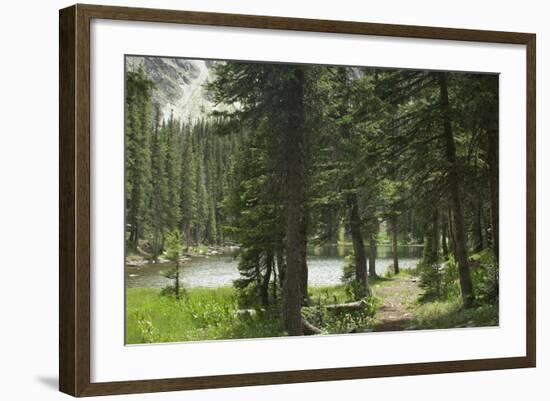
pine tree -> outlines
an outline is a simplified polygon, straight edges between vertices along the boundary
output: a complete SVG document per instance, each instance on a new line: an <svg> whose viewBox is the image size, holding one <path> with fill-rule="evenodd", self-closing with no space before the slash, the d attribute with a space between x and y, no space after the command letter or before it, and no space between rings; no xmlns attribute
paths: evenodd
<svg viewBox="0 0 550 401"><path fill-rule="evenodd" d="M309 127L306 122L308 84L312 82L308 76L308 69L298 65L228 63L219 65L217 73L219 78L211 86L216 100L228 104L239 102L241 109L233 113L234 117L258 127L260 122L265 121L273 157L270 162L273 167L277 166L283 185L285 212L285 232L286 264L283 294L283 321L289 335L299 335L303 333L301 311L301 306L307 284L307 263L305 259L305 247L307 243L306 211L305 207L306 167L308 155L306 146Z"/></svg>
<svg viewBox="0 0 550 401"><path fill-rule="evenodd" d="M242 250L239 261L239 270L241 278L235 281L235 286L240 290L242 299L247 303L252 305L259 302L266 308L270 303L269 290L269 283L276 273L275 269L282 266L275 266L275 254L277 249L281 249L283 243L284 229L282 211L282 201L273 190L272 172L269 171L265 133L260 129L255 133L250 135L240 151L235 158L235 163L231 172L236 179L236 185L230 189L229 195L224 201L223 211L227 215L233 217L231 223L226 226L226 230L241 246ZM278 283L274 281L274 286L277 287Z"/></svg>
<svg viewBox="0 0 550 401"><path fill-rule="evenodd" d="M164 135L166 155L165 160L165 173L168 190L168 195L165 209L166 215L166 228L171 231L179 228L181 219L180 215L181 175L181 138L180 123L173 118L172 113L165 127L165 131Z"/></svg>
<svg viewBox="0 0 550 401"><path fill-rule="evenodd" d="M196 190L195 186L196 174L192 138L191 129L185 128L182 149L181 174L181 189L180 193L181 211L181 228L185 242L188 246L193 243L192 230L194 225L197 207Z"/></svg>
<svg viewBox="0 0 550 401"><path fill-rule="evenodd" d="M181 239L180 234L178 230L174 230L167 234L166 243L166 256L174 265L173 269L167 272L166 275L167 278L174 280L173 290L175 295L176 299L180 298L181 287L180 278L180 260L182 253L183 248Z"/></svg>
<svg viewBox="0 0 550 401"><path fill-rule="evenodd" d="M195 184L194 182L196 197L196 216L194 220L194 227L195 243L198 244L202 243L205 239L205 233L208 219L208 195L205 184L205 172L203 166L203 159L201 150L198 148L198 155L195 160L194 167Z"/></svg>
<svg viewBox="0 0 550 401"><path fill-rule="evenodd" d="M165 160L166 156L165 140L161 136L165 131L160 128L160 113L158 105L155 110L155 127L151 142L151 195L150 210L151 232L148 252L151 254L152 261L156 261L158 257L162 252L164 246L165 232L165 225L167 220L166 209L168 202L168 186L166 174Z"/></svg>
<svg viewBox="0 0 550 401"><path fill-rule="evenodd" d="M146 76L141 66L136 72L128 71L126 78L126 110L125 133L126 152L125 163L126 222L129 227L129 235L127 241L127 248L132 251L137 251L139 239L142 237L148 223L148 210L151 178L150 139L152 127L151 118L151 91L154 85Z"/></svg>

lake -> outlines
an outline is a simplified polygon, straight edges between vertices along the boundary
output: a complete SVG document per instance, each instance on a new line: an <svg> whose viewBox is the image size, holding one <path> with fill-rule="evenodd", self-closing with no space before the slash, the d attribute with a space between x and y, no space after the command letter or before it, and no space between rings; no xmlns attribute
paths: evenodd
<svg viewBox="0 0 550 401"><path fill-rule="evenodd" d="M234 280L239 278L238 265L238 259L232 254L195 257L183 264L180 270L180 277L182 285L187 288L202 287L215 287L230 286ZM351 245L324 245L308 249L308 286L323 286L339 284L345 262L345 258L352 250ZM126 288L140 287L161 288L172 282L161 274L171 267L164 264L148 264L140 266L125 266ZM422 256L423 246L398 246L399 268L414 268ZM387 245L377 246L376 272L382 276L392 264L391 246Z"/></svg>

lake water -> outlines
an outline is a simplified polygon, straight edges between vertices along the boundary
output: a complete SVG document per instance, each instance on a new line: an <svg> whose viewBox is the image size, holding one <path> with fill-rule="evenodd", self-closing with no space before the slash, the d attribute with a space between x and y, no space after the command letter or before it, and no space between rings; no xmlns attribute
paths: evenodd
<svg viewBox="0 0 550 401"><path fill-rule="evenodd" d="M230 286L234 280L239 278L238 267L238 259L229 254L211 256L195 257L183 264L180 271L180 277L183 286L188 288L199 287L213 287ZM352 250L352 246L328 245L308 249L308 285L313 286L321 286L339 284L345 262L345 258ZM142 287L162 288L172 282L163 276L161 272L170 269L167 265L152 264L137 267L131 266L124 268L127 288ZM415 267L422 255L422 246L398 246L399 268L410 268ZM376 272L382 276L392 264L391 246L377 246Z"/></svg>

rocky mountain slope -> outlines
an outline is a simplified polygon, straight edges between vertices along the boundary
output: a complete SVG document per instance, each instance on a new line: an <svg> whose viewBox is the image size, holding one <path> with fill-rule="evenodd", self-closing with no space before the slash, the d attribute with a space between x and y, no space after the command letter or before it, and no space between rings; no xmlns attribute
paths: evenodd
<svg viewBox="0 0 550 401"><path fill-rule="evenodd" d="M131 71L143 66L145 73L155 84L156 88L153 93L153 103L159 105L163 118L168 119L172 113L175 118L185 122L197 120L208 115L214 108L212 100L205 88L205 84L213 79L213 67L216 62L208 60L139 56L126 56L126 68Z"/></svg>

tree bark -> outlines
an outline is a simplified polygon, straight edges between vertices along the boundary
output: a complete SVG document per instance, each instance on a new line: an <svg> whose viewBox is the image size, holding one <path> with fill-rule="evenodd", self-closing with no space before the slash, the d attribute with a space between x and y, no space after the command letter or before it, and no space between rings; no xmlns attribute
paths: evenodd
<svg viewBox="0 0 550 401"><path fill-rule="evenodd" d="M448 165L448 176L450 196L450 203L452 210L454 233L454 240L459 273L459 278L463 302L465 308L473 307L475 298L471 277L467 251L463 209L460 191L459 169L454 138L452 129L450 111L448 91L448 82L447 73L438 73L439 88L440 90L439 105L443 123L443 137L445 148L445 153Z"/></svg>
<svg viewBox="0 0 550 401"><path fill-rule="evenodd" d="M397 217L395 214L391 219L392 241L392 247L393 263L394 273L397 274L399 273L398 252L397 254L398 226Z"/></svg>
<svg viewBox="0 0 550 401"><path fill-rule="evenodd" d="M436 260L438 255L439 249L440 232L439 227L439 212L437 208L435 208L433 212L432 221L432 251L434 254Z"/></svg>
<svg viewBox="0 0 550 401"><path fill-rule="evenodd" d="M134 221L131 225L129 240L130 249L135 252L137 251L138 243L138 226L136 221L134 219Z"/></svg>
<svg viewBox="0 0 550 401"><path fill-rule="evenodd" d="M431 221L428 227L427 227L424 241L423 260L431 265L438 261L439 241L439 212L436 207L432 213Z"/></svg>
<svg viewBox="0 0 550 401"><path fill-rule="evenodd" d="M273 255L271 252L267 252L265 256L265 263L266 271L262 278L262 281L260 295L263 308L269 306L269 285L273 268Z"/></svg>
<svg viewBox="0 0 550 401"><path fill-rule="evenodd" d="M275 264L275 260L274 258L272 262L273 264L273 295L274 303L277 304L278 297L277 292L278 278L277 271L277 267Z"/></svg>
<svg viewBox="0 0 550 401"><path fill-rule="evenodd" d="M195 245L199 245L201 241L201 231L197 224L197 227L195 227Z"/></svg>
<svg viewBox="0 0 550 401"><path fill-rule="evenodd" d="M491 215L491 231L493 243L493 250L495 257L498 263L499 247L499 160L498 115L499 111L498 100L496 100L489 111L489 119L487 131L488 143L488 154L489 176ZM496 93L498 93L498 79L496 82Z"/></svg>
<svg viewBox="0 0 550 401"><path fill-rule="evenodd" d="M303 235L304 209L304 172L305 168L304 151L305 141L304 96L305 78L303 69L298 66L294 68L294 77L288 81L287 89L286 110L288 114L287 131L281 133L284 137L285 172L286 240L286 267L283 291L283 319L285 328L290 336L303 335L303 330L301 313L302 295L301 279Z"/></svg>
<svg viewBox="0 0 550 401"><path fill-rule="evenodd" d="M362 225L359 213L359 209L357 196L354 192L353 194L348 195L349 222L353 245L355 258L355 278L360 284L366 288L368 285L366 256L365 252L363 236L361 230Z"/></svg>
<svg viewBox="0 0 550 401"><path fill-rule="evenodd" d="M456 258L457 251L456 253L455 241L454 230L453 219L452 215L453 216L451 208L449 206L448 213L448 225L449 243L453 254Z"/></svg>
<svg viewBox="0 0 550 401"><path fill-rule="evenodd" d="M474 252L480 252L484 247L483 227L482 224L482 208L481 201L478 201L477 209L475 213L474 227L475 241L474 248Z"/></svg>
<svg viewBox="0 0 550 401"><path fill-rule="evenodd" d="M446 261L448 258L449 251L448 249L447 236L448 226L445 218L442 220L441 235L441 244L443 255Z"/></svg>
<svg viewBox="0 0 550 401"><path fill-rule="evenodd" d="M376 240L374 234L371 233L369 236L369 267L368 265L369 272L369 276L372 277L377 277L376 268Z"/></svg>
<svg viewBox="0 0 550 401"><path fill-rule="evenodd" d="M284 284L285 271L284 258L284 248L282 245L281 247L277 249L277 253L276 260L280 287L282 288Z"/></svg>
<svg viewBox="0 0 550 401"><path fill-rule="evenodd" d="M300 276L301 288L302 304L306 306L309 302L308 293L308 276L307 253L307 222L305 216L304 217L300 233L301 237L301 263Z"/></svg>

